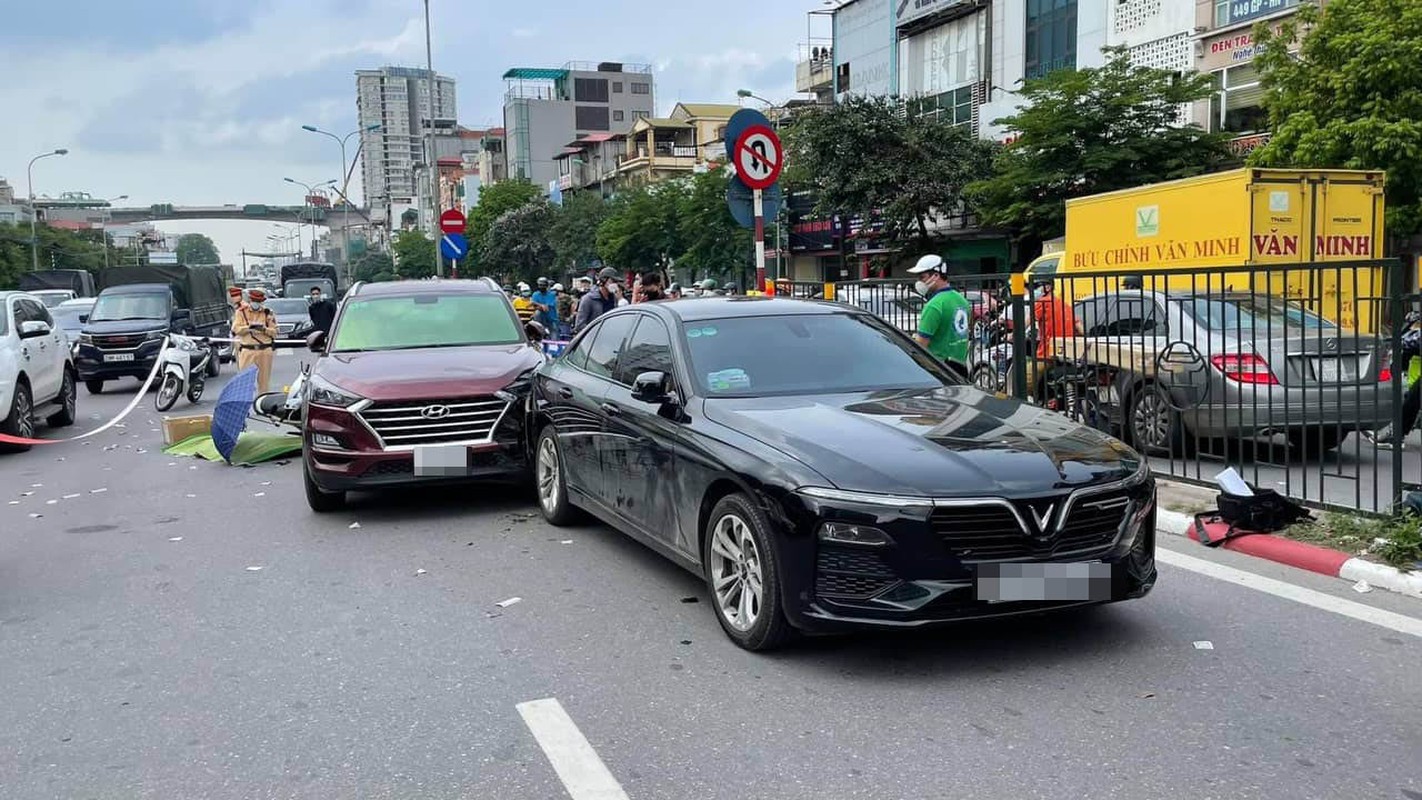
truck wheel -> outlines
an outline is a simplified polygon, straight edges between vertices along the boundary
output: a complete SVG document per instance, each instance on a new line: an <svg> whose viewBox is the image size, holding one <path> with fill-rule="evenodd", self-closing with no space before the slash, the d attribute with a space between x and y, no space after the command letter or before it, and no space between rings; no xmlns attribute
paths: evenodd
<svg viewBox="0 0 1422 800"><path fill-rule="evenodd" d="M93 395L99 395L103 392L105 381L101 380L94 379L85 381L85 385L88 392Z"/></svg>
<svg viewBox="0 0 1422 800"><path fill-rule="evenodd" d="M49 426L53 428L72 426L76 422L77 396L77 384L74 369L66 368L60 395L57 401L60 407L58 411L48 417L46 421Z"/></svg>
<svg viewBox="0 0 1422 800"><path fill-rule="evenodd" d="M11 407L8 416L0 421L0 433L17 438L34 438L35 432L32 397L28 385L18 381L14 390ZM0 452L24 452L30 449L32 445L20 444L0 443Z"/></svg>

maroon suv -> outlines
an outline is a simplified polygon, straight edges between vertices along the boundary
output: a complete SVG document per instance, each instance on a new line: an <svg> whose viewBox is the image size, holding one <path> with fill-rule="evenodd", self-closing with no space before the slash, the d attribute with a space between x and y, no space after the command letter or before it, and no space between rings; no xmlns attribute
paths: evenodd
<svg viewBox="0 0 1422 800"><path fill-rule="evenodd" d="M407 485L521 476L526 468L521 411L530 372L545 360L540 350L531 344L507 297L489 280L434 280L355 285L346 293L328 336L313 334L311 348L320 355L310 372L303 413L303 456L306 497L313 511L322 512L340 509L349 490L382 489Z"/></svg>

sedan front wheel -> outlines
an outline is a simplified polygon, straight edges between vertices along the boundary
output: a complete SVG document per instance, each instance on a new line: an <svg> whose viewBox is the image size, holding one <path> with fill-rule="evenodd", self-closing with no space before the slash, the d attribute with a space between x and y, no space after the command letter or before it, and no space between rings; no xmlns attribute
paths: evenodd
<svg viewBox="0 0 1422 800"><path fill-rule="evenodd" d="M703 562L718 620L726 633L737 645L752 651L770 650L782 644L792 632L783 608L778 558L771 542L770 526L763 513L743 495L733 494L721 499L712 510L705 535Z"/></svg>

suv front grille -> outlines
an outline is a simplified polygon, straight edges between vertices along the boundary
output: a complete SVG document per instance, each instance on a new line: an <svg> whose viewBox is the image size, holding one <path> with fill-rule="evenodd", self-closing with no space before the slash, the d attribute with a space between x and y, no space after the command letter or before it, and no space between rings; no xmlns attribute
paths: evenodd
<svg viewBox="0 0 1422 800"><path fill-rule="evenodd" d="M490 396L469 398L434 400L415 403L404 402L374 403L360 411L359 415L379 437L386 448L406 447L433 444L490 442L495 427L509 405L506 401Z"/></svg>

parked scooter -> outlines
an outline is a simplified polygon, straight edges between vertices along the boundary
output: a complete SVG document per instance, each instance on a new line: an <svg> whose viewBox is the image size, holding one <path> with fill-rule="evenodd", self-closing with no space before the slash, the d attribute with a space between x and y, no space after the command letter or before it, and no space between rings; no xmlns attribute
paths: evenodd
<svg viewBox="0 0 1422 800"><path fill-rule="evenodd" d="M161 412L171 409L179 396L186 392L189 402L196 403L201 399L205 386L207 366L212 357L213 351L207 338L194 338L175 333L168 333L168 346L162 352L160 371L161 377L160 387L155 399L155 408Z"/></svg>

